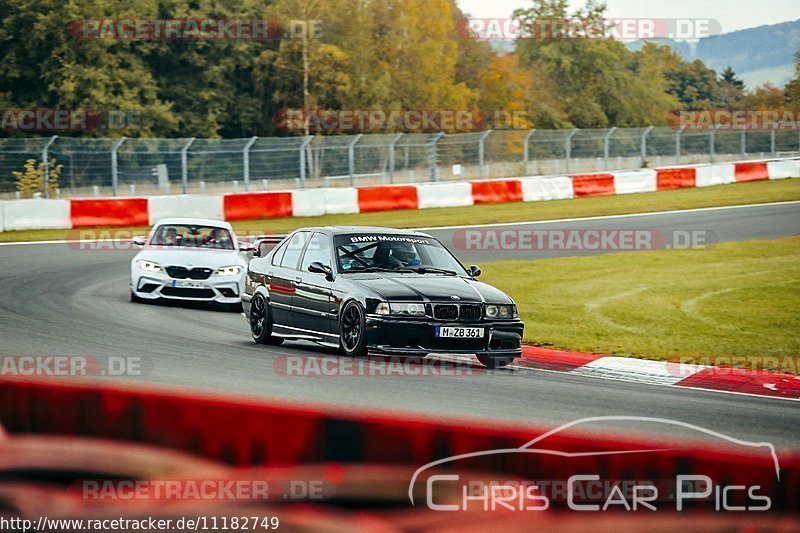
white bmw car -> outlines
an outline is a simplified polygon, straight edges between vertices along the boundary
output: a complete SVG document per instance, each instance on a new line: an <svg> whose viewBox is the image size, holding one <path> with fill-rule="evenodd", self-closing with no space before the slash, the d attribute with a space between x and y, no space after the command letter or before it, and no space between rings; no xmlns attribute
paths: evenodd
<svg viewBox="0 0 800 533"><path fill-rule="evenodd" d="M133 244L144 248L131 261L131 301L138 302L163 299L174 300L212 302L231 308L240 308L247 266L246 261L241 252L252 251L252 245L248 243L239 243L230 224L213 220L190 218L173 218L159 220L146 238L138 237L133 239Z"/></svg>

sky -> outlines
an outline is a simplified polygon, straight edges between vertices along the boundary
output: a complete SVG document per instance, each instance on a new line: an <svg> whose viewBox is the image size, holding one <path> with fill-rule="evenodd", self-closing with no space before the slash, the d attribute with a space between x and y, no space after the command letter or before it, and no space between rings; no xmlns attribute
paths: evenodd
<svg viewBox="0 0 800 533"><path fill-rule="evenodd" d="M607 18L708 18L718 20L724 33L769 24L800 19L800 0L607 0ZM456 0L461 9L473 17L488 18L500 18L509 17L514 9L530 5L530 1L522 0ZM574 9L584 4L583 0L569 0Z"/></svg>

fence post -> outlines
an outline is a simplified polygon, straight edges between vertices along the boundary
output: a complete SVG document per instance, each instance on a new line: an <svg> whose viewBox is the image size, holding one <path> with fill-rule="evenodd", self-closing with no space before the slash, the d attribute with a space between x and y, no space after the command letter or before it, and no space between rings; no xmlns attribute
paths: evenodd
<svg viewBox="0 0 800 533"><path fill-rule="evenodd" d="M491 134L492 130L490 129L482 133L479 139L479 151L478 155L479 161L479 179L483 179L485 172L484 166L485 160L485 139Z"/></svg>
<svg viewBox="0 0 800 533"><path fill-rule="evenodd" d="M683 132L687 125L681 125L676 134L676 150L675 154L676 160L676 164L680 164L681 152L681 136Z"/></svg>
<svg viewBox="0 0 800 533"><path fill-rule="evenodd" d="M524 169L523 174L527 175L528 171L529 155L529 142L532 137L535 133L537 129L532 129L523 137L523 155Z"/></svg>
<svg viewBox="0 0 800 533"><path fill-rule="evenodd" d="M571 141L573 137L578 131L577 127L576 129L571 130L566 137L565 142L565 172L569 173L570 169L571 151Z"/></svg>
<svg viewBox="0 0 800 533"><path fill-rule="evenodd" d="M118 185L118 149L125 141L127 137L123 137L112 147L111 158L112 184L112 195L117 197Z"/></svg>
<svg viewBox="0 0 800 533"><path fill-rule="evenodd" d="M300 180L301 188L305 188L305 184L307 175L306 158L306 151L309 144L314 139L314 135L311 135L304 138L304 140L300 146L299 151L300 175Z"/></svg>
<svg viewBox="0 0 800 533"><path fill-rule="evenodd" d="M710 162L713 163L715 154L715 135L716 137L717 126L714 126L711 131L709 139L709 150Z"/></svg>
<svg viewBox="0 0 800 533"><path fill-rule="evenodd" d="M355 165L354 148L357 143L361 138L364 134L358 134L348 146L348 169L350 181L350 185L353 186L355 185Z"/></svg>
<svg viewBox="0 0 800 533"><path fill-rule="evenodd" d="M243 179L245 192L249 190L250 176L250 164L249 153L250 149L259 137L253 136L248 142L243 149Z"/></svg>
<svg viewBox="0 0 800 533"><path fill-rule="evenodd" d="M740 136L740 146L741 156L745 157L747 148L746 145L746 130L742 129Z"/></svg>
<svg viewBox="0 0 800 533"><path fill-rule="evenodd" d="M646 138L649 133L653 128L653 126L648 126L642 134L641 139L641 152L642 166L645 163L647 155L647 142Z"/></svg>
<svg viewBox="0 0 800 533"><path fill-rule="evenodd" d="M778 125L778 123L776 122L770 132L770 145L771 153L773 157L776 156L776 129Z"/></svg>
<svg viewBox="0 0 800 533"><path fill-rule="evenodd" d="M612 126L608 131L604 137L604 170L608 170L609 166L610 140L611 136L617 128Z"/></svg>
<svg viewBox="0 0 800 533"><path fill-rule="evenodd" d="M192 143L197 139L193 137L187 143L181 150L181 168L182 188L183 194L188 194L188 150Z"/></svg>
<svg viewBox="0 0 800 533"><path fill-rule="evenodd" d="M434 182L438 181L438 173L437 150L438 142L446 135L442 132L435 134L435 135L430 144L429 162L430 164L430 181Z"/></svg>
<svg viewBox="0 0 800 533"><path fill-rule="evenodd" d="M43 194L44 198L49 198L49 170L48 149L59 136L55 135L44 145L42 152L43 174Z"/></svg>
<svg viewBox="0 0 800 533"><path fill-rule="evenodd" d="M395 147L397 143L402 137L404 134L399 132L391 141L389 145L389 172L390 184L394 184L395 158Z"/></svg>

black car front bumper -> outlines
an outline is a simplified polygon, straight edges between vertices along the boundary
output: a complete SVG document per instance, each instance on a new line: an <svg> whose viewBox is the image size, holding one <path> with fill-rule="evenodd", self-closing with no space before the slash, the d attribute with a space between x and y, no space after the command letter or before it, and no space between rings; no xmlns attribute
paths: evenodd
<svg viewBox="0 0 800 533"><path fill-rule="evenodd" d="M498 321L454 322L441 321L429 318L423 319L410 319L388 316L368 315L366 319L367 346L370 352L391 355L423 356L429 353L447 353L484 355L494 357L520 357L524 325L519 319ZM484 334L482 338L466 339L436 337L436 326L473 327L484 327Z"/></svg>

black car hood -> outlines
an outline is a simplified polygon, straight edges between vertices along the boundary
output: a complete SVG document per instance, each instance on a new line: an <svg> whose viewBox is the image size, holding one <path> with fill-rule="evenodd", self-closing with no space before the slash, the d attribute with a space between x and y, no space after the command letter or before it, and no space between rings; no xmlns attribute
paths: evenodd
<svg viewBox="0 0 800 533"><path fill-rule="evenodd" d="M484 302L500 304L512 303L511 299L501 291L489 285L471 279L454 276L416 274L390 275L365 274L353 276L351 280L364 286L376 293L381 298L387 301L419 301L477 303Z"/></svg>

